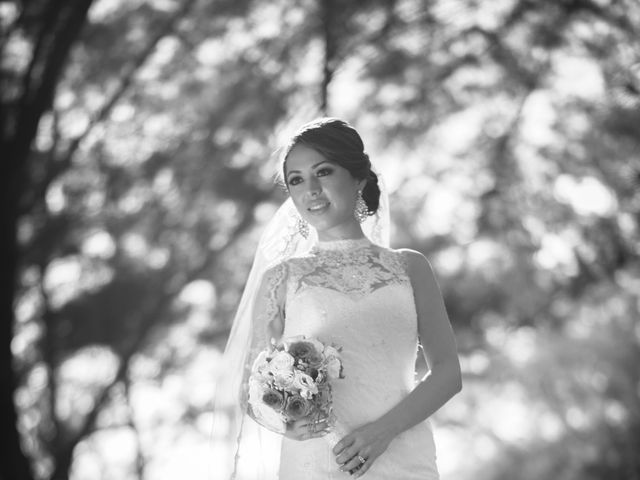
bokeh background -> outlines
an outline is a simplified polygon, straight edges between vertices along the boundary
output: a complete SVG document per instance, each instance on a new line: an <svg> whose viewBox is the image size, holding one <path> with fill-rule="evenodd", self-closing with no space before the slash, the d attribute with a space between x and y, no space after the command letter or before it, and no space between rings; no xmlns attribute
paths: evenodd
<svg viewBox="0 0 640 480"><path fill-rule="evenodd" d="M273 0L130 0L0 1L2 169L2 415L8 419L0 467L2 480L216 480L221 472L215 468L229 443L211 430L213 379L261 229L286 196L273 182L278 148L299 125L323 114L342 117L359 129L375 167L381 172L390 193L393 246L415 248L430 258L438 276L458 342L463 372L464 390L433 417L442 480L640 480L640 3L636 0Z"/></svg>

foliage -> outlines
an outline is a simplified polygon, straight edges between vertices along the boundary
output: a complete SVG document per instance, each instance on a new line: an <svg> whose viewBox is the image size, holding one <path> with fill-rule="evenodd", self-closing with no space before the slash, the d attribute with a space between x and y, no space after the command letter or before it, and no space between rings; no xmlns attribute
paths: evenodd
<svg viewBox="0 0 640 480"><path fill-rule="evenodd" d="M277 168L277 148L298 124L324 112L346 118L358 128L391 193L395 245L413 247L427 254L436 268L458 339L465 376L464 392L434 417L444 478L638 478L640 469L635 453L640 445L639 248L640 8L635 1L539 0L493 2L388 0L371 2L95 0L50 101L44 109L25 165L28 181L21 192L17 234L20 251L12 350L19 385L14 396L26 450L37 478L169 478L189 463L194 478L208 478L211 442L217 447L223 439L210 437L210 385L262 225L284 197L271 180ZM6 39L4 68L18 80L26 74L17 52L34 52L46 29L45 2L5 2L0 9ZM23 92L17 89L14 97L3 96L3 107L15 107ZM184 445L174 457L166 453Z"/></svg>

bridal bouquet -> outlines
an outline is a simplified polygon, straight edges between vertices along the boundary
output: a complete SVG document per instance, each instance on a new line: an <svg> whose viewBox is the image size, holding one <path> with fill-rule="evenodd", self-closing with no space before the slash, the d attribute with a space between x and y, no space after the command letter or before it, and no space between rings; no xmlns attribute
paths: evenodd
<svg viewBox="0 0 640 480"><path fill-rule="evenodd" d="M298 336L286 339L280 344L272 345L260 353L254 362L249 380L249 403L255 413L268 420L270 424L280 424L282 431L286 430L286 424L297 420L306 419L313 421L332 420L332 382L339 378L343 378L340 348L333 345L326 345L312 337Z"/></svg>

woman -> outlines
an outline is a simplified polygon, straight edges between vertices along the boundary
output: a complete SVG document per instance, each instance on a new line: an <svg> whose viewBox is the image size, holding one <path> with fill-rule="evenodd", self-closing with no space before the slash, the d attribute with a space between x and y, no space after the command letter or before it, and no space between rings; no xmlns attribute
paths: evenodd
<svg viewBox="0 0 640 480"><path fill-rule="evenodd" d="M251 316L252 329L245 328L244 351L240 358L246 372L241 377L242 407L246 408L246 380L252 360L270 341L300 335L311 336L342 347L344 378L333 385L333 406L341 439L334 445L324 437L332 427L325 422L317 423L301 420L288 425L287 430L263 445L280 446L265 457L279 456L275 469L280 480L347 478L349 474L374 479L438 479L434 442L428 418L461 389L461 375L454 337L437 282L428 262L422 254L408 249L393 250L366 237L363 227L369 217L379 217L380 189L360 136L348 123L334 118L320 118L302 127L284 151L282 173L293 206L296 231L292 234L273 220L258 250L267 251L275 238L283 239L285 248L261 263L270 266L263 272L252 271L254 282L249 282L247 290L255 291ZM416 385L413 374L419 343L431 372ZM241 447L236 459L260 464L260 452L254 447L243 452ZM247 408L247 413L266 428L277 431L277 427ZM239 337L237 323L231 336Z"/></svg>

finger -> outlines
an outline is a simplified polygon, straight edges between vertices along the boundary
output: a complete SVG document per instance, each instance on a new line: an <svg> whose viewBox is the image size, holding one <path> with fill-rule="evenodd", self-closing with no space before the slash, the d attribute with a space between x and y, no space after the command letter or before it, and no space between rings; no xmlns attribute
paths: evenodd
<svg viewBox="0 0 640 480"><path fill-rule="evenodd" d="M366 472L368 471L374 461L376 457L375 456L369 457L365 455L361 454L361 458L356 457L359 461L359 465L352 473L354 478L360 477ZM364 462L362 461L364 458Z"/></svg>
<svg viewBox="0 0 640 480"><path fill-rule="evenodd" d="M293 439L298 440L304 440L308 438L309 438L310 432L305 428L299 425L294 426L291 430L287 431L286 436Z"/></svg>
<svg viewBox="0 0 640 480"><path fill-rule="evenodd" d="M368 462L367 458L361 454L357 454L347 462L344 466L344 470L349 471L349 473L354 474L362 469Z"/></svg>
<svg viewBox="0 0 640 480"><path fill-rule="evenodd" d="M352 473L356 471L362 464L358 458L357 459L357 456L350 459L338 468L342 471Z"/></svg>
<svg viewBox="0 0 640 480"><path fill-rule="evenodd" d="M330 430L330 426L328 422L324 420L318 421L301 421L299 425L300 431L304 433L305 439L314 438L318 438L324 436L328 434Z"/></svg>
<svg viewBox="0 0 640 480"><path fill-rule="evenodd" d="M359 467L357 471L353 473L354 478L356 478L360 477L365 474L366 471L370 469L377 457L378 456L372 456L370 457L364 456L365 462L363 463L361 462Z"/></svg>
<svg viewBox="0 0 640 480"><path fill-rule="evenodd" d="M314 435L314 437L322 437L327 435L331 431L330 428L325 428L321 430L317 430Z"/></svg>
<svg viewBox="0 0 640 480"><path fill-rule="evenodd" d="M367 461L363 464L353 473L353 478L357 478L361 476L368 471L368 470L373 462L372 459L367 459Z"/></svg>
<svg viewBox="0 0 640 480"><path fill-rule="evenodd" d="M318 431L322 431L328 433L330 430L331 432L331 425L327 422L321 422L316 425L316 430Z"/></svg>
<svg viewBox="0 0 640 480"><path fill-rule="evenodd" d="M298 434L307 429L307 422L301 421L294 421L296 422L289 423L287 427L287 430L291 431Z"/></svg>
<svg viewBox="0 0 640 480"><path fill-rule="evenodd" d="M358 450L355 445L351 445L351 446L344 449L340 454L336 456L336 460L338 464L343 465L345 464L358 455Z"/></svg>
<svg viewBox="0 0 640 480"><path fill-rule="evenodd" d="M343 438L333 447L333 452L336 456L341 454L345 448L349 447L353 444L355 440L353 437L347 436Z"/></svg>
<svg viewBox="0 0 640 480"><path fill-rule="evenodd" d="M303 428L301 431L301 440L308 440L316 437L317 436L317 432L312 424L307 428Z"/></svg>
<svg viewBox="0 0 640 480"><path fill-rule="evenodd" d="M311 421L313 422L308 422L306 425L308 429L315 430L323 430L329 427L329 424L325 421Z"/></svg>
<svg viewBox="0 0 640 480"><path fill-rule="evenodd" d="M306 427L301 427L306 439L313 438L317 433L317 429L315 424L314 423L310 423L305 426Z"/></svg>

